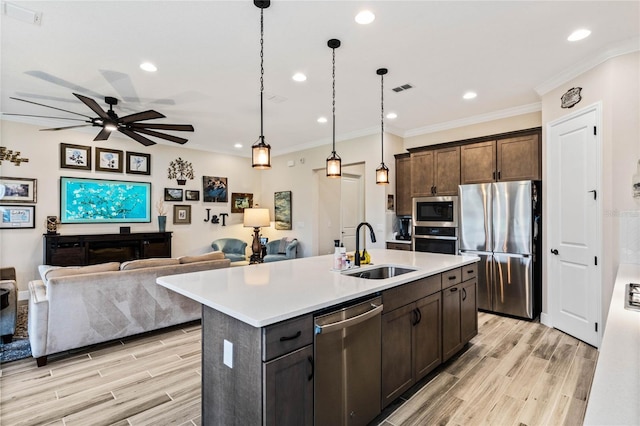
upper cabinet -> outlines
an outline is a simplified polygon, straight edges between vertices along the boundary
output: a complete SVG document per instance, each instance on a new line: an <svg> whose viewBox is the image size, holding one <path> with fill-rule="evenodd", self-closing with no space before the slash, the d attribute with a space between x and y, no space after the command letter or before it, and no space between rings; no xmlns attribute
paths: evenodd
<svg viewBox="0 0 640 426"><path fill-rule="evenodd" d="M412 214L411 173L411 159L407 153L402 156L396 156L396 180L396 214L400 216L403 215L409 216Z"/></svg>
<svg viewBox="0 0 640 426"><path fill-rule="evenodd" d="M469 144L461 146L461 152L460 156L461 166L461 184L483 183L498 181L533 180L541 180L540 139L538 133L527 135Z"/></svg>
<svg viewBox="0 0 640 426"><path fill-rule="evenodd" d="M411 153L411 193L413 197L424 196L451 195L457 195L458 189L460 182L460 146L421 151Z"/></svg>

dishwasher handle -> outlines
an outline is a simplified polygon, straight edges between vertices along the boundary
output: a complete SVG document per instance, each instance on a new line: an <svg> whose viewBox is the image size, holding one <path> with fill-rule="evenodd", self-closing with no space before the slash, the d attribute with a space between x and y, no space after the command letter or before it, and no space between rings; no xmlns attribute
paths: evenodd
<svg viewBox="0 0 640 426"><path fill-rule="evenodd" d="M315 334L331 333L332 332L342 330L348 327L358 324L367 320L379 314L383 309L383 305L377 305L371 304L372 309L364 313L345 320L340 321L320 326L320 325L315 324Z"/></svg>

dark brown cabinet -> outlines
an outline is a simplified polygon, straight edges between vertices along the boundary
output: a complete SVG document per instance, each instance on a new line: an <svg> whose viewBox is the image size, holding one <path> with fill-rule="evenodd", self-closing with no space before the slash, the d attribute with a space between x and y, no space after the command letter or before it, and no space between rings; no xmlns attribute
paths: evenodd
<svg viewBox="0 0 640 426"><path fill-rule="evenodd" d="M540 139L538 133L470 144L461 146L460 160L461 164L460 171L461 176L460 180L462 184L484 183L498 181L535 180L539 180L541 175Z"/></svg>
<svg viewBox="0 0 640 426"><path fill-rule="evenodd" d="M434 171L434 150L428 150L427 151L423 151L411 153L410 159L411 161L411 193L412 197L425 196L429 196L433 195L433 189L434 183L433 179Z"/></svg>
<svg viewBox="0 0 640 426"><path fill-rule="evenodd" d="M411 251L411 244L409 243L397 243L387 242L386 244L386 248L389 249Z"/></svg>
<svg viewBox="0 0 640 426"><path fill-rule="evenodd" d="M43 262L48 265L63 266L81 266L115 261L122 262L137 259L156 257L171 257L171 232L151 232L147 233L111 234L69 235L54 235L44 234L43 239Z"/></svg>
<svg viewBox="0 0 640 426"><path fill-rule="evenodd" d="M442 298L442 362L446 361L456 353L472 338L477 334L477 310L476 289L477 281L476 277L477 271L477 264L443 273Z"/></svg>
<svg viewBox="0 0 640 426"><path fill-rule="evenodd" d="M411 176L411 159L407 153L402 156L397 156L395 161L396 167L396 214L400 216L410 216L412 213L412 199Z"/></svg>
<svg viewBox="0 0 640 426"><path fill-rule="evenodd" d="M452 195L457 195L460 182L460 146L423 151L411 153L411 168L412 172L411 176L412 192L412 197L423 196Z"/></svg>

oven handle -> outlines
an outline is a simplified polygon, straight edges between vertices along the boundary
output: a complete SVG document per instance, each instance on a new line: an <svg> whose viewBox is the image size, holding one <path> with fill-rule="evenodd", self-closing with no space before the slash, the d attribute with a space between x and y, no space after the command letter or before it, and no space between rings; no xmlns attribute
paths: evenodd
<svg viewBox="0 0 640 426"><path fill-rule="evenodd" d="M431 239L446 240L453 241L458 240L458 237L452 236L441 236L421 235L415 235L412 237L416 238L425 239Z"/></svg>

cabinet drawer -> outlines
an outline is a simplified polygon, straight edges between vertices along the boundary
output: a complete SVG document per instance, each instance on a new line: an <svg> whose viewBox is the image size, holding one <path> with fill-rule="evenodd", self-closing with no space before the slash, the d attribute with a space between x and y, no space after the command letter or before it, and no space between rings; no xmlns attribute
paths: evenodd
<svg viewBox="0 0 640 426"><path fill-rule="evenodd" d="M472 264L464 266L461 268L462 272L462 280L463 282L474 278L477 276L477 263Z"/></svg>
<svg viewBox="0 0 640 426"><path fill-rule="evenodd" d="M389 249L400 250L411 251L411 244L401 243L395 243L387 242L386 244L386 248Z"/></svg>
<svg viewBox="0 0 640 426"><path fill-rule="evenodd" d="M442 289L444 289L462 282L462 268L457 268L442 273Z"/></svg>
<svg viewBox="0 0 640 426"><path fill-rule="evenodd" d="M441 274L436 275L424 278L387 290L382 293L384 308L384 312L388 312L413 302L419 299L437 292L441 290Z"/></svg>
<svg viewBox="0 0 640 426"><path fill-rule="evenodd" d="M262 360L267 361L284 354L295 350L313 342L313 319L312 315L306 315L275 324L263 328L262 334L263 346Z"/></svg>

